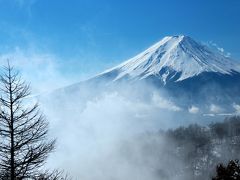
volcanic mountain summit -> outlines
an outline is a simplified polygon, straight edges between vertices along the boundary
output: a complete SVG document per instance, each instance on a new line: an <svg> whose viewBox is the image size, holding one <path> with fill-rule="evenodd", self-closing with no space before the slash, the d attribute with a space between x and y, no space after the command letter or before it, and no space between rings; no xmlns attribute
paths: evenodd
<svg viewBox="0 0 240 180"><path fill-rule="evenodd" d="M166 37L143 52L130 59L115 67L105 71L97 76L111 77L113 81L117 81L122 79L139 80L154 76L158 78L165 84L169 81L181 81L192 77L197 76L204 72L210 72L223 74L227 74L229 75L236 72L240 73L240 64L230 58L225 56L219 52L219 53L211 51L208 47L202 45L191 38L187 36L180 35L178 36L168 36Z"/></svg>
<svg viewBox="0 0 240 180"><path fill-rule="evenodd" d="M146 95L151 98L153 91L161 92L162 95L171 99L181 107L188 108L189 105L193 104L204 107L213 104L218 104L227 108L240 103L240 63L228 57L224 56L221 52L215 51L207 47L187 36L180 35L178 36L168 36L141 53L117 66L107 70L85 81L61 89L57 94L72 95L77 101L87 94L88 97L110 91L117 91L123 94L129 92L141 98ZM92 90L96 91L93 94Z"/></svg>

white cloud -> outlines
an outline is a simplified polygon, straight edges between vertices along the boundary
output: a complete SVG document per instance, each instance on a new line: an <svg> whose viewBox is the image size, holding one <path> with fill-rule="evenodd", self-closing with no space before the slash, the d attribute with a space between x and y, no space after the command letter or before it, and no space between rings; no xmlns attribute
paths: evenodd
<svg viewBox="0 0 240 180"><path fill-rule="evenodd" d="M32 15L32 9L33 5L38 1L36 0L14 0L14 2L18 7L19 8L24 9L27 13L28 17L31 17Z"/></svg>
<svg viewBox="0 0 240 180"><path fill-rule="evenodd" d="M223 110L221 107L214 104L211 104L209 108L210 112L215 113L221 113Z"/></svg>
<svg viewBox="0 0 240 180"><path fill-rule="evenodd" d="M240 114L240 105L235 103L234 102L233 107L236 111L237 114Z"/></svg>
<svg viewBox="0 0 240 180"><path fill-rule="evenodd" d="M86 179L101 179L108 180L113 178L126 180L133 179L138 179L142 180L149 179L153 179L154 173L152 173L152 164L142 164L134 163L146 160L135 151L134 155L137 159L133 161L129 160L129 153L124 154L129 150L126 145L126 141L130 140L134 137L147 131L157 132L159 128L163 129L168 124L171 128L180 122L177 118L169 119L166 113L173 114L165 110L174 103L170 103L157 95L155 97L161 109L154 104L130 98L128 95L124 96L117 92L106 92L92 99L86 100L86 103L79 99L75 107L80 109L73 110L71 102L65 100L63 104L71 108L65 108L58 111L53 108L51 99L45 107L47 117L52 120L50 124L53 128L52 135L58 138L58 148L54 154L50 157L48 167L64 169L74 177ZM138 147L131 143L136 151L142 150ZM95 89L88 89L88 91L95 92ZM136 172L135 170L141 169L143 166L143 170ZM106 164L106 158L111 160ZM174 106L173 110L179 109ZM125 154L128 157L125 159Z"/></svg>
<svg viewBox="0 0 240 180"><path fill-rule="evenodd" d="M195 106L190 106L192 107L188 108L189 113L193 114L197 114L199 112L199 108Z"/></svg>
<svg viewBox="0 0 240 180"><path fill-rule="evenodd" d="M181 111L182 109L173 103L173 102L162 97L157 93L153 93L152 102L153 100L154 105L158 107L158 108L165 109L173 111Z"/></svg>
<svg viewBox="0 0 240 180"><path fill-rule="evenodd" d="M220 52L224 53L224 49L222 48L217 48Z"/></svg>
<svg viewBox="0 0 240 180"><path fill-rule="evenodd" d="M203 114L203 116L214 117L216 115L214 114L208 113L210 114Z"/></svg>
<svg viewBox="0 0 240 180"><path fill-rule="evenodd" d="M23 6L27 7L31 6L38 0L15 0L15 3L21 7L25 7Z"/></svg>
<svg viewBox="0 0 240 180"><path fill-rule="evenodd" d="M227 52L224 48L217 46L219 45L213 42L214 41L210 41L204 44L208 45L207 46L213 50L217 51L227 57L230 57L231 55L231 53Z"/></svg>
<svg viewBox="0 0 240 180"><path fill-rule="evenodd" d="M33 93L38 93L47 91L55 89L63 86L68 84L74 81L68 79L60 72L59 59L55 56L52 54L37 53L34 51L25 51L21 49L17 48L15 48L15 50L9 53L1 54L0 57L0 64L1 66L6 65L7 61L8 60L9 60L11 65L13 65L18 71L19 69L21 76L22 74L23 79L30 83L32 88Z"/></svg>

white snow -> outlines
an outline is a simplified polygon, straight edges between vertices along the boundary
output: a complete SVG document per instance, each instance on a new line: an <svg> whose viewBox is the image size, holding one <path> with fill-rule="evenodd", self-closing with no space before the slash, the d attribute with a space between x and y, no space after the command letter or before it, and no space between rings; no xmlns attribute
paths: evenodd
<svg viewBox="0 0 240 180"><path fill-rule="evenodd" d="M182 74L175 81L179 81L198 75L203 72L216 72L224 74L230 74L234 71L240 72L240 64L229 58L219 53L213 52L208 48L195 41L187 36L180 35L178 36L168 36L166 37L143 52L119 65L98 75L100 76L107 73L111 73L113 71L117 71L118 73L114 80L115 81L120 79L126 76L133 79L143 79L148 77L152 75L158 76L165 84L168 78L172 78L178 73Z"/></svg>

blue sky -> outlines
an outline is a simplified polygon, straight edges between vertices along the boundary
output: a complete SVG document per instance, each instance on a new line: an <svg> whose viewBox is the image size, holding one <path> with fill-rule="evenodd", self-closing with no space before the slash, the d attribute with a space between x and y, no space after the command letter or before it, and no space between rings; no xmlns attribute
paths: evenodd
<svg viewBox="0 0 240 180"><path fill-rule="evenodd" d="M185 34L190 36L197 40L204 42L212 41L232 54L235 59L240 59L240 0L234 0L153 0L66 0L0 0L0 53L4 54L19 51L23 54L49 54L54 57L54 61L56 61L58 70L68 78L72 77L76 80L90 76L114 65L135 55L162 38L167 35Z"/></svg>

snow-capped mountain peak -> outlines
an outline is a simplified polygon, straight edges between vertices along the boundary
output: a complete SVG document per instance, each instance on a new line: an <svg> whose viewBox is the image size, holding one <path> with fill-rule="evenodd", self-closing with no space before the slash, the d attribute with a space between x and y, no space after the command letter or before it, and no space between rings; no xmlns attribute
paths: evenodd
<svg viewBox="0 0 240 180"><path fill-rule="evenodd" d="M99 76L114 72L117 75L114 77L114 81L121 79L126 77L132 79L144 79L151 76L156 76L160 79L165 83L169 79L175 78L175 81L180 81L200 74L204 72L214 72L224 74L231 74L233 71L240 72L240 64L227 57L226 57L220 53L213 52L207 47L195 41L191 38L183 35L177 36L168 36L164 38L143 52L132 58L115 67L104 72L98 75Z"/></svg>

